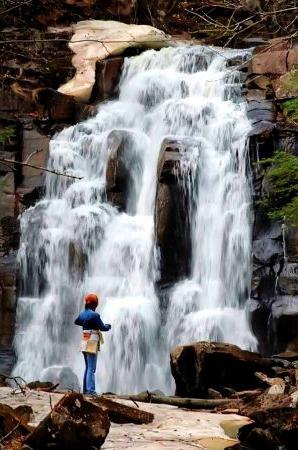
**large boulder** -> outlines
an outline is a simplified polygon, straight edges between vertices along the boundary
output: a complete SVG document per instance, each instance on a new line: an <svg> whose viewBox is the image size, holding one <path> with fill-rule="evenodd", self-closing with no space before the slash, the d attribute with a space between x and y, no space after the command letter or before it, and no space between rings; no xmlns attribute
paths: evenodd
<svg viewBox="0 0 298 450"><path fill-rule="evenodd" d="M243 350L234 345L224 343L210 342L199 342L188 345L179 346L172 350L171 355L171 371L176 383L176 395L186 397L206 397L208 393L208 389L212 388L220 391L223 388L231 388L237 391L250 389L254 389L260 386L260 381L256 378L255 373L260 371L269 375L273 374L271 368L272 362L268 359L262 358L259 354Z"/></svg>
<svg viewBox="0 0 298 450"><path fill-rule="evenodd" d="M96 62L103 60L110 56L121 55L125 49L132 47L160 48L168 45L169 39L163 32L151 26L143 25L127 24L115 21L86 20L77 23L74 27L74 34L69 45L74 54L72 62L76 70L75 77L59 88L60 92L72 96L81 101L88 101L92 92L95 81Z"/></svg>
<svg viewBox="0 0 298 450"><path fill-rule="evenodd" d="M98 406L86 400L79 394L72 393L63 397L53 409L50 413L26 439L25 443L34 450L39 450L45 448L50 448L56 450L80 450L83 448L87 450L99 449L104 442L109 431L110 423L106 412Z"/></svg>
<svg viewBox="0 0 298 450"><path fill-rule="evenodd" d="M127 130L112 130L107 137L107 144L110 150L106 173L106 191L108 201L117 206L120 210L124 210L133 213L133 208L135 208L135 201L138 188L140 184L140 179L142 160L138 147L142 144L142 136Z"/></svg>

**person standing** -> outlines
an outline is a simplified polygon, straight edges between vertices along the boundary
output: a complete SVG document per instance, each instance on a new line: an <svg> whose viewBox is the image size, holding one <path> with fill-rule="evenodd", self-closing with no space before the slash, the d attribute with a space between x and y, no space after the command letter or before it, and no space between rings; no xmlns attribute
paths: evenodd
<svg viewBox="0 0 298 450"><path fill-rule="evenodd" d="M81 326L83 330L81 345L80 349L83 353L85 364L85 369L83 383L83 393L90 395L97 395L95 387L95 376L97 360L97 354L100 349L100 345L103 341L102 333L110 330L112 325L103 323L99 314L95 311L98 305L98 295L91 293L86 295L84 299L85 305L85 310L81 312L75 321L75 325Z"/></svg>

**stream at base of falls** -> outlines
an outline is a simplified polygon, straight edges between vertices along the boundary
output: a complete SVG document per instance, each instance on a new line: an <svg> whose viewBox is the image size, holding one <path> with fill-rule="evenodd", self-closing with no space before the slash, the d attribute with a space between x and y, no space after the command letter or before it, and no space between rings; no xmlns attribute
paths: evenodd
<svg viewBox="0 0 298 450"><path fill-rule="evenodd" d="M18 301L15 343L17 362L13 372L29 381L38 379L49 366L69 366L82 379L83 359L78 350L81 331L72 323L83 305L83 296L90 291L100 295L99 311L104 322L112 324L112 330L104 335L105 342L99 355L97 374L98 392L130 393L158 389L166 393L174 391L169 366L169 352L176 344L186 344L198 340L217 340L236 344L243 348L256 349L256 342L250 330L244 306L250 294L251 270L251 224L252 220L247 137L250 127L246 112L246 104L242 96L242 73L231 66L231 61L248 59L251 51L214 49L202 46L181 47L151 50L125 60L119 87L119 99L98 104L97 114L86 121L65 129L51 139L48 165L50 169L82 177L78 180L47 173L44 198L21 215L21 243L19 252L21 295ZM183 187L191 199L185 217L189 220L191 233L191 271L189 277L172 284L166 304L162 304L156 287L160 276L160 254L155 244L154 221L158 161L162 142L168 137L179 142L187 137L191 145L180 155ZM106 171L109 157L120 140L129 177L125 213L107 201Z"/></svg>

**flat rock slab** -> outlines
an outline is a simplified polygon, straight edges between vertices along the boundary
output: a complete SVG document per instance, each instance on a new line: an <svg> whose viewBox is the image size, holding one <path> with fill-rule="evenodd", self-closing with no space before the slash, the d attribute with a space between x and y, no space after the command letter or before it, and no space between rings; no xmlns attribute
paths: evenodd
<svg viewBox="0 0 298 450"><path fill-rule="evenodd" d="M224 430L230 428L232 422L233 434L236 429L251 421L247 418L236 414L223 414L200 411L191 411L166 405L142 403L138 403L140 409L154 414L154 422L144 425L111 423L110 431L102 449L141 450L185 450L193 448L204 449L216 449L221 450L238 442L231 434L227 435ZM14 408L21 405L28 405L32 407L34 415L29 425L37 426L47 415L56 404L62 398L63 394L57 393L50 393L26 389L25 394L7 387L0 387L0 402L8 405ZM134 407L134 402L116 399L119 402ZM227 420L227 427L223 426Z"/></svg>
<svg viewBox="0 0 298 450"><path fill-rule="evenodd" d="M250 420L242 416L235 414L227 414L209 413L202 411L192 411L178 408L166 405L142 403L138 403L142 410L150 412L154 414L154 420L151 424L143 425L125 424L121 425L115 424L111 424L110 432L102 448L102 449L141 450L185 450L193 448L204 449L222 449L237 443L238 441L228 436L224 431L222 426L225 421L233 422L235 429L239 420L239 426L243 426L244 422L249 424ZM134 406L132 402L120 401L130 406Z"/></svg>
<svg viewBox="0 0 298 450"><path fill-rule="evenodd" d="M21 405L28 405L32 407L33 411L33 417L29 425L36 426L48 415L51 410L56 404L62 398L64 394L56 393L50 393L39 391L34 390L26 389L24 394L18 389L12 389L9 387L0 387L0 403L6 404L13 408L15 408Z"/></svg>

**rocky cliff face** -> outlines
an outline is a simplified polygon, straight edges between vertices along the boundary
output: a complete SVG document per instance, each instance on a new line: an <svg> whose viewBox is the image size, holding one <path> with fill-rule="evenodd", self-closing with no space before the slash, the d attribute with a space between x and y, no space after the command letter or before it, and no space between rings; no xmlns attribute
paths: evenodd
<svg viewBox="0 0 298 450"><path fill-rule="evenodd" d="M253 265L252 298L250 308L252 327L260 342L261 350L266 353L297 350L298 287L297 216L297 210L294 206L292 216L287 215L286 205L294 205L297 192L296 171L291 174L291 166L298 163L298 132L297 123L287 113L287 105L296 101L296 83L291 82L297 75L298 48L289 41L276 39L270 42L269 46L257 49L250 64L246 84L249 113L254 126L250 140L253 176L255 220L253 238ZM279 183L283 183L283 189L288 194L278 198ZM289 165L284 165L287 160L291 161ZM278 170L275 174L271 170Z"/></svg>
<svg viewBox="0 0 298 450"><path fill-rule="evenodd" d="M253 124L250 141L254 198L255 221L254 225L252 299L249 304L252 327L260 342L260 348L264 353L297 351L298 299L298 222L273 219L264 203L271 191L266 176L272 164L260 164L261 160L273 156L276 149L298 158L298 114L294 107L297 100L298 72L298 48L295 44L297 15L294 2L276 1L234 2L224 1L184 2L171 0L98 2L94 0L66 0L58 3L51 0L40 0L26 3L13 0L2 2L0 21L2 28L0 38L3 42L0 99L0 130L6 137L0 144L0 157L14 162L0 164L0 348L10 354L14 327L17 280L16 252L18 248L19 230L18 215L23 209L33 204L43 193L43 171L17 163L24 160L38 167L46 165L49 138L55 131L91 113L95 103L114 96L122 65L123 55L98 62L96 69L96 81L88 104L81 104L72 97L58 93L57 88L74 76L74 69L71 63L71 53L67 45L72 33L72 23L78 20L91 18L120 20L129 23L143 23L157 26L184 39L196 38L206 43L234 46L258 45L253 58L243 70L247 77L244 91L249 105L249 114ZM186 229L182 232L179 218L188 199L181 197L178 186L173 180L172 172L178 163L175 158L175 143L167 143L158 181L156 217L157 240L162 252L162 285L188 274L189 243ZM125 209L123 185L114 180L109 194L111 201ZM177 235L179 240L178 254L184 258L178 273L175 261L170 254L173 241L177 242ZM179 207L174 214L171 206L174 198L179 198ZM268 40L269 36L286 36L290 39Z"/></svg>

